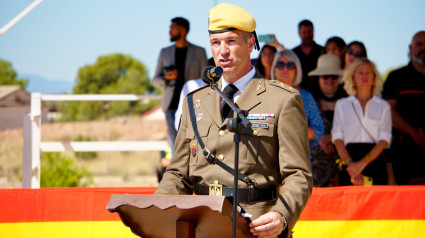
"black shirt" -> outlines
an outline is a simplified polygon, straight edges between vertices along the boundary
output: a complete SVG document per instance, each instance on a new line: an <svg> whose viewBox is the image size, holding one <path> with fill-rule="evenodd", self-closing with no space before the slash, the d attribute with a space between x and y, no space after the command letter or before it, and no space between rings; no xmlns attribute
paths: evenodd
<svg viewBox="0 0 425 238"><path fill-rule="evenodd" d="M300 85L303 89L309 90L311 85L310 84L310 78L308 77L308 73L316 68L317 64L317 61L323 50L323 47L319 45L314 42L314 46L312 50L309 55L305 55L301 48L301 45L293 49L294 52L298 57L301 63L302 71L303 72L302 81Z"/></svg>
<svg viewBox="0 0 425 238"><path fill-rule="evenodd" d="M407 66L398 69L390 73L384 85L382 95L384 99L392 99L397 101L396 110L406 122L416 128L422 128L425 132L425 75L417 71L410 62ZM396 134L402 132L394 130Z"/></svg>
<svg viewBox="0 0 425 238"><path fill-rule="evenodd" d="M185 72L185 64L187 52L187 47L183 48L176 48L175 57L175 66L178 72L178 76L175 83L175 86L172 99L169 108L169 110L177 110L181 91L183 86L185 82L184 78Z"/></svg>

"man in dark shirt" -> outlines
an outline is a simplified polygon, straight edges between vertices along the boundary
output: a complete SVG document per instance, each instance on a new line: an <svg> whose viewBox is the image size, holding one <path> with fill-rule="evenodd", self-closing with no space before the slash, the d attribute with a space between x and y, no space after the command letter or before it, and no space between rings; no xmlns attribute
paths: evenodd
<svg viewBox="0 0 425 238"><path fill-rule="evenodd" d="M298 32L301 39L301 44L295 48L293 50L298 57L301 63L303 76L302 77L302 81L300 85L302 89L303 88L309 90L311 85L310 80L308 73L317 67L317 61L323 50L323 47L317 44L314 40L314 30L313 23L309 20L305 19L300 22L298 26Z"/></svg>
<svg viewBox="0 0 425 238"><path fill-rule="evenodd" d="M420 31L413 36L409 49L411 60L408 65L390 73L384 85L383 94L383 98L389 102L392 111L393 131L394 138L391 148L391 155L396 182L399 184L425 184L425 87L425 31Z"/></svg>
<svg viewBox="0 0 425 238"><path fill-rule="evenodd" d="M189 31L189 22L185 19L181 17L176 17L171 20L170 31L169 30L170 40L176 44L162 49L159 56L154 77L152 82L155 87L164 87L162 103L162 109L166 115L166 119L171 149L173 148L177 132L174 127L175 113L177 109L181 90L186 81L199 78L203 69L207 64L207 59L205 49L201 47L194 45L187 41L187 35Z"/></svg>

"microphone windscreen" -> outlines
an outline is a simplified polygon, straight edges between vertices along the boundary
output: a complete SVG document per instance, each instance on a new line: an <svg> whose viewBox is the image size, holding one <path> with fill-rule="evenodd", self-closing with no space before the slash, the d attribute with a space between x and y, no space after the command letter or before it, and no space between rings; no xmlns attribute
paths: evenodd
<svg viewBox="0 0 425 238"><path fill-rule="evenodd" d="M209 70L211 70L213 68L215 67L213 66L206 66L201 73L201 79L202 79L204 83L209 84L213 81L207 77L209 76L207 75Z"/></svg>

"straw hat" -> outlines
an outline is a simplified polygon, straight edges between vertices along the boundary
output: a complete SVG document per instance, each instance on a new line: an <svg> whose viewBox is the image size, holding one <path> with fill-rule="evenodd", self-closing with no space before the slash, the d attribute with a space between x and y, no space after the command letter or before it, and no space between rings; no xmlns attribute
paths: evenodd
<svg viewBox="0 0 425 238"><path fill-rule="evenodd" d="M316 69L313 70L308 73L308 76L313 76L334 75L338 75L338 76L342 75L342 71L340 67L340 60L338 56L331 54L324 54L319 57Z"/></svg>

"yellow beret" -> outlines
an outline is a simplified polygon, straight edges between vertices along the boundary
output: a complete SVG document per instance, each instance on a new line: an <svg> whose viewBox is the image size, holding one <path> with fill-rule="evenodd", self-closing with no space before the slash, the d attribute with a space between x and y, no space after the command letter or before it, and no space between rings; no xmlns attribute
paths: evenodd
<svg viewBox="0 0 425 238"><path fill-rule="evenodd" d="M226 3L222 3L209 10L209 25L208 29L210 33L217 33L232 30L238 29L247 32L254 32L256 28L256 23L254 17L244 9L240 7L230 4Z"/></svg>

